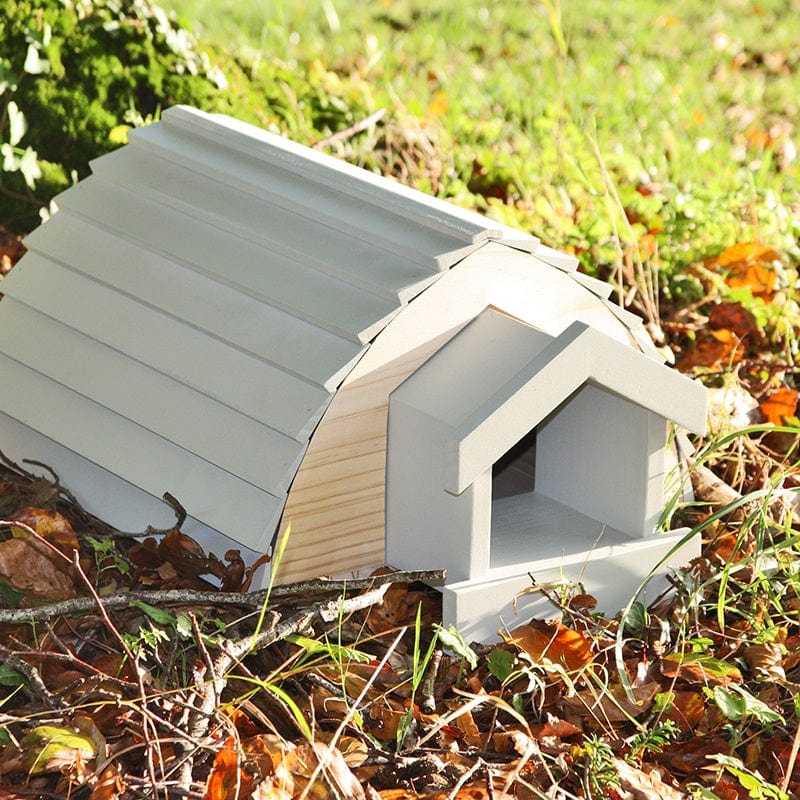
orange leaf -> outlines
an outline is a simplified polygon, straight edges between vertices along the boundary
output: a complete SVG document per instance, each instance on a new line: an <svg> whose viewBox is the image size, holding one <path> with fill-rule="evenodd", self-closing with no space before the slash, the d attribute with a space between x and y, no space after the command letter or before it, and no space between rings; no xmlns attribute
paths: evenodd
<svg viewBox="0 0 800 800"><path fill-rule="evenodd" d="M69 521L60 513L39 508L26 507L12 517L13 520L24 524L35 530L37 534L55 546L63 553L71 559L73 550L78 551L79 546L77 537Z"/></svg>
<svg viewBox="0 0 800 800"><path fill-rule="evenodd" d="M730 288L748 288L754 296L770 296L774 291L777 279L773 263L781 261L781 255L771 247L757 242L751 242L734 245L725 250L712 261L728 273L725 279Z"/></svg>
<svg viewBox="0 0 800 800"><path fill-rule="evenodd" d="M447 112L448 104L448 97L446 92L442 90L438 90L432 97L427 110L427 115L430 117L441 117Z"/></svg>
<svg viewBox="0 0 800 800"><path fill-rule="evenodd" d="M594 661L590 643L583 633L567 628L559 623L551 624L533 620L532 624L519 626L508 636L504 636L507 644L512 644L528 653L534 661L541 661L546 658L552 662L564 666L570 671L578 671Z"/></svg>
<svg viewBox="0 0 800 800"><path fill-rule="evenodd" d="M695 347L688 349L678 361L677 368L682 371L689 371L696 367L700 367L712 370L721 370L741 360L744 354L744 350L738 338L730 337L728 341L720 341L718 337L727 338L717 330L715 337L701 338Z"/></svg>
<svg viewBox="0 0 800 800"><path fill-rule="evenodd" d="M673 721L684 731L693 730L702 717L705 711L705 701L703 695L697 692L683 690L672 692L671 707L665 716Z"/></svg>
<svg viewBox="0 0 800 800"><path fill-rule="evenodd" d="M768 421L776 425L781 425L785 424L787 418L794 417L797 411L798 397L798 391L787 387L781 387L760 404L760 409Z"/></svg>
<svg viewBox="0 0 800 800"><path fill-rule="evenodd" d="M207 783L204 800L233 800L237 795L237 787L248 792L242 791L240 796L248 796L252 781L240 768L240 758L232 737L226 741L224 746L216 755Z"/></svg>

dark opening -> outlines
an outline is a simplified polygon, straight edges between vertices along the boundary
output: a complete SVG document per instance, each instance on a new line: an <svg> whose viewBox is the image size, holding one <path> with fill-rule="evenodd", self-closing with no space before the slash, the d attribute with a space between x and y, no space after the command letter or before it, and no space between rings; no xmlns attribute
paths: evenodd
<svg viewBox="0 0 800 800"><path fill-rule="evenodd" d="M492 474L492 501L521 494L533 492L535 487L535 454L536 432L534 428L493 465Z"/></svg>

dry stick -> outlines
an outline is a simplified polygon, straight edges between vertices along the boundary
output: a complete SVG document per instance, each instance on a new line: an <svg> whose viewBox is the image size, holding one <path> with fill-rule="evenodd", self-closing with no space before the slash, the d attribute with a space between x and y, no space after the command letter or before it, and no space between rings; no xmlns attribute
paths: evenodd
<svg viewBox="0 0 800 800"><path fill-rule="evenodd" d="M435 696L435 683L443 655L442 648L436 648L433 653L421 687L421 695L420 708L425 713L434 713L436 705Z"/></svg>
<svg viewBox="0 0 800 800"><path fill-rule="evenodd" d="M107 628L114 638L118 641L135 672L142 705L142 730L147 746L146 754L148 769L155 790L156 788L156 772L153 760L151 731L149 719L144 712L147 704L147 692L144 684L143 673L138 664L138 660L111 619L98 593L80 565L80 558L77 550L73 550L72 564L90 592ZM35 535L42 541L47 541L34 531ZM160 768L163 774L163 763ZM52 548L60 553L57 548Z"/></svg>
<svg viewBox="0 0 800 800"><path fill-rule="evenodd" d="M483 758L478 757L471 767L463 773L450 792L445 800L454 800L460 791L480 768L484 766Z"/></svg>
<svg viewBox="0 0 800 800"><path fill-rule="evenodd" d="M796 729L785 774L782 781L781 786L781 791L788 794L788 788L800 748L800 725Z"/></svg>
<svg viewBox="0 0 800 800"><path fill-rule="evenodd" d="M38 670L26 661L17 653L0 644L0 661L25 676L34 691L36 697L40 697L50 710L62 710L66 708L66 704L48 690Z"/></svg>
<svg viewBox="0 0 800 800"><path fill-rule="evenodd" d="M382 119L386 112L386 108L382 108L367 117L344 129L329 136L319 140L312 145L315 149L322 148L346 139L365 130Z"/></svg>
<svg viewBox="0 0 800 800"><path fill-rule="evenodd" d="M418 581L430 584L438 584L444 581L444 571L440 570L405 571L367 578L344 581L317 579L299 583L273 586L270 598L271 604L276 605L289 600L308 599L317 596L338 595L393 583L409 583ZM231 605L255 609L262 606L267 594L267 590L248 593L176 589L172 590L154 590L122 592L103 599L105 609L112 610L126 608L133 602L140 602L163 605ZM44 621L60 615L67 616L84 614L97 608L93 597L79 597L32 608L10 609L0 609L0 624L21 624ZM0 519L0 526L13 526L23 528L35 535L35 531L22 523Z"/></svg>
<svg viewBox="0 0 800 800"><path fill-rule="evenodd" d="M150 730L147 717L144 711L147 701L147 695L143 680L143 674L138 668L136 658L121 634L113 623L98 593L80 565L80 556L78 551L73 549L71 558L42 536L34 528L24 523L1 520L0 525L10 525L22 529L56 555L74 567L92 595L92 602L96 605L107 628L112 635L119 643L135 670L142 703L143 734L148 745L147 752L148 769L155 788L156 781L155 766L152 761Z"/></svg>

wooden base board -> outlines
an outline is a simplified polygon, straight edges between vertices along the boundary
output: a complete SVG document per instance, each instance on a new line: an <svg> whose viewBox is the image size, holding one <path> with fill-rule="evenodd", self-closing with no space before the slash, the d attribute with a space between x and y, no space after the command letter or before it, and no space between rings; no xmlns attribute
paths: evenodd
<svg viewBox="0 0 800 800"><path fill-rule="evenodd" d="M554 594L565 580L580 581L585 591L599 599L599 610L613 616L634 598L646 605L653 602L669 585L666 577L668 569L685 566L700 553L700 537L687 538L688 529L681 529L643 540L634 540L610 549L604 547L597 553L582 551L565 555L561 565L531 572L538 585L549 586ZM443 587L443 626L453 625L467 641L489 642L498 640L498 630L511 630L535 617L545 619L559 616L559 610L539 592L519 593L532 587L531 576L522 568L517 575L490 576L481 580L466 580ZM645 580L647 585L637 594ZM652 568L652 578L647 581Z"/></svg>

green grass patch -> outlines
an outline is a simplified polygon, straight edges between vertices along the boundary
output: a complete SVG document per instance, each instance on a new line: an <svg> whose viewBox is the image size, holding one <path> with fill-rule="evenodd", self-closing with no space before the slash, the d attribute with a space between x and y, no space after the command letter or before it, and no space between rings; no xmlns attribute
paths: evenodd
<svg viewBox="0 0 800 800"><path fill-rule="evenodd" d="M223 61L234 61L253 81L247 96L259 121L302 142L315 143L385 109L384 117L365 131L336 142L329 149L342 157L531 231L552 245L578 253L588 269L608 275L623 268L636 249L648 268L661 270L672 292L687 292L687 282L671 280L693 263L738 241L763 240L794 257L800 218L797 202L796 120L800 48L786 23L785 2L686 2L673 9L655 1L621 4L608 0L523 4L475 0L378 2L280 0L268 3L173 0L173 6ZM619 197L611 198L603 166Z"/></svg>

